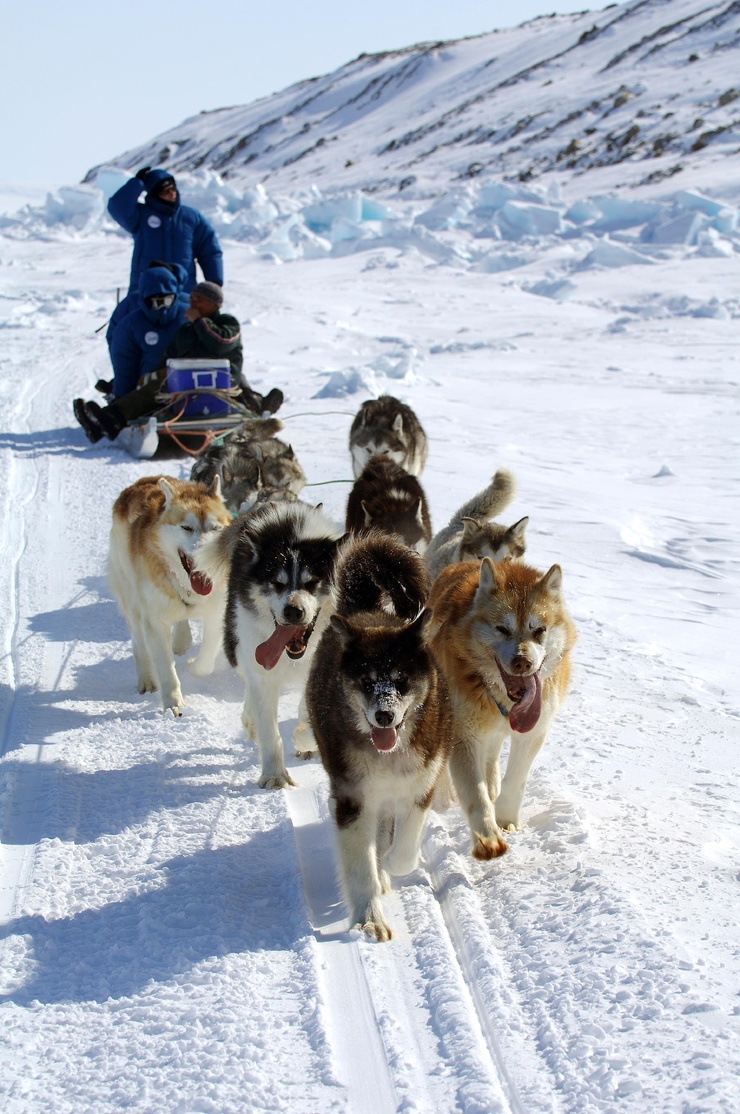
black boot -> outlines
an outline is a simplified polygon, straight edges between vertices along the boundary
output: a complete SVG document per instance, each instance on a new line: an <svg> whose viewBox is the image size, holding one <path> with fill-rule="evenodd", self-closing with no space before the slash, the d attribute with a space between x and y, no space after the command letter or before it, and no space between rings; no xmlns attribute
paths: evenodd
<svg viewBox="0 0 740 1114"><path fill-rule="evenodd" d="M104 435L103 429L100 426L94 419L92 415L88 414L85 401L81 397L73 400L73 409L75 417L83 429L89 441L94 444L100 440Z"/></svg>
<svg viewBox="0 0 740 1114"><path fill-rule="evenodd" d="M277 388L273 388L262 398L263 411L267 411L271 414L275 414L282 404L284 399L283 392Z"/></svg>
<svg viewBox="0 0 740 1114"><path fill-rule="evenodd" d="M126 426L127 422L118 406L114 402L102 409L95 401L90 401L84 404L87 417L92 423L96 423L102 433L110 440L115 440L118 435Z"/></svg>
<svg viewBox="0 0 740 1114"><path fill-rule="evenodd" d="M241 391L240 400L250 411L259 416L263 413L264 408L264 404L262 396L243 383Z"/></svg>

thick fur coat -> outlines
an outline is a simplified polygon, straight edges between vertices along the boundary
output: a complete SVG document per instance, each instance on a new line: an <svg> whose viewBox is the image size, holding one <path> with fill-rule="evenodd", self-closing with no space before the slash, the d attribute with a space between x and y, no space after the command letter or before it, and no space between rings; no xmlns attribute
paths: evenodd
<svg viewBox="0 0 740 1114"><path fill-rule="evenodd" d="M338 561L336 590L339 609L321 639L308 678L306 700L311 724L329 780L338 837L340 872L351 925L382 942L392 936L382 910L381 895L390 888L389 875L405 875L416 868L425 818L452 742L452 709L445 680L427 644L427 610L410 619L398 616L382 582L378 582L377 569L406 582L397 597L405 615L427 579L420 557L394 539L379 536L348 541Z"/></svg>
<svg viewBox="0 0 740 1114"><path fill-rule="evenodd" d="M487 556L496 563L508 558L520 558L525 552L525 534L528 518L524 517L508 527L491 520L507 507L516 493L516 483L512 474L504 468L497 470L488 486L461 506L452 517L448 525L433 536L424 555L432 580L444 567L460 562L475 561Z"/></svg>
<svg viewBox="0 0 740 1114"><path fill-rule="evenodd" d="M410 547L423 553L432 536L431 520L425 493L417 478L385 456L373 456L356 480L348 497L345 528L349 532L357 533L373 527L396 534Z"/></svg>
<svg viewBox="0 0 740 1114"><path fill-rule="evenodd" d="M193 672L201 676L211 672L221 645L225 592L195 570L192 557L200 539L214 536L232 520L220 498L218 477L210 487L165 476L153 476L140 479L121 493L114 504L108 564L109 582L131 633L139 693L160 690L163 709L179 717L184 701L172 653L184 654L191 644L190 619L203 619L203 633L199 655L187 663Z"/></svg>
<svg viewBox="0 0 740 1114"><path fill-rule="evenodd" d="M521 827L521 806L531 765L542 746L567 690L570 670L570 652L575 641L575 630L563 604L561 567L553 565L545 575L522 563L508 560L496 565L486 557L482 562L457 564L443 570L434 583L428 604L432 610L431 646L446 676L453 699L456 743L449 763L452 780L470 825L473 856L486 861L508 850L502 832ZM501 781L499 755L505 738L510 737L510 751L505 774Z"/></svg>
<svg viewBox="0 0 740 1114"><path fill-rule="evenodd" d="M383 395L378 398L364 401L353 421L350 431L349 442L355 479L359 476L367 463L374 455L384 455L391 461L398 464L411 474L416 476L420 475L426 462L428 449L427 437L417 416L411 407L392 396Z"/></svg>
<svg viewBox="0 0 740 1114"><path fill-rule="evenodd" d="M330 579L339 536L320 509L298 502L261 505L237 518L219 537L206 541L197 552L197 567L214 580L228 584L224 629L224 650L229 661L245 682L242 722L249 737L257 743L261 762L260 787L281 788L296 784L285 769L283 746L278 724L278 703L281 693L290 688L302 689L311 659L330 612Z"/></svg>

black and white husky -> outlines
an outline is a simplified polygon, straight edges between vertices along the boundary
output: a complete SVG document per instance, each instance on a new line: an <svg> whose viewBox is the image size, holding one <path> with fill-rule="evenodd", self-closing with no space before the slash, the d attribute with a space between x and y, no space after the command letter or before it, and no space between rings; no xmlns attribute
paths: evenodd
<svg viewBox="0 0 740 1114"><path fill-rule="evenodd" d="M382 942L393 935L382 912L381 895L390 888L389 875L406 875L416 868L424 822L452 743L452 707L445 681L427 644L428 611L421 610L429 581L420 556L396 539L378 532L347 541L340 551L335 571L337 610L320 640L307 682L306 702L315 738L329 779L338 836L340 872L351 925Z"/></svg>
<svg viewBox="0 0 740 1114"><path fill-rule="evenodd" d="M242 721L249 736L257 742L262 767L259 785L264 788L283 788L295 784L286 769L278 721L278 697L288 688L303 688L311 658L330 613L330 579L340 534L318 508L298 502L261 505L242 515L216 537L199 547L195 566L217 580L226 578L228 584L224 631L224 650L230 663L245 681L245 693Z"/></svg>

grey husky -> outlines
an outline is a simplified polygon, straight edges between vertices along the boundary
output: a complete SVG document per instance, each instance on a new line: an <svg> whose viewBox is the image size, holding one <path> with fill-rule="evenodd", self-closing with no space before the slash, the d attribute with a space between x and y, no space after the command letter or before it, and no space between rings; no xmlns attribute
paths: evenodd
<svg viewBox="0 0 740 1114"><path fill-rule="evenodd" d="M359 476L371 457L383 454L414 476L420 475L426 462L428 448L426 435L414 411L406 404L391 396L383 395L378 398L364 401L354 419L350 430L349 443L355 479Z"/></svg>
<svg viewBox="0 0 740 1114"><path fill-rule="evenodd" d="M210 483L217 474L221 482L222 497L228 509L235 515L249 508L258 501L294 501L306 483L306 478L291 446L275 436L284 426L278 418L246 420L219 444L206 449L195 462L191 471L191 480Z"/></svg>
<svg viewBox="0 0 740 1114"><path fill-rule="evenodd" d="M306 699L311 724L329 780L338 838L340 874L351 925L382 942L393 935L383 915L381 896L390 889L389 875L405 875L416 869L425 819L453 741L452 707L445 680L427 645L426 628L430 613L424 609L411 619L404 616L426 597L427 578L422 559L397 539L378 533L348 540L341 549L335 570L337 609L319 642L307 682ZM388 602L385 595L395 589L399 594Z"/></svg>
<svg viewBox="0 0 740 1114"><path fill-rule="evenodd" d="M525 517L508 527L489 520L503 511L513 499L516 492L516 483L512 473L502 468L495 473L489 485L457 510L447 526L434 535L424 555L431 578L435 578L444 567L461 562L480 560L488 555L495 563L508 558L520 558L525 552L525 532L529 517Z"/></svg>

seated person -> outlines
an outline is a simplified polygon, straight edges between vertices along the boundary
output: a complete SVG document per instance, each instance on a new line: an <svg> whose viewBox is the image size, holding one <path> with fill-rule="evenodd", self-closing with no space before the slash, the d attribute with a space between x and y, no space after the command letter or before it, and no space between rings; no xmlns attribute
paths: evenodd
<svg viewBox="0 0 740 1114"><path fill-rule="evenodd" d="M161 367L167 349L185 318L189 303L188 296L181 290L186 277L184 269L177 264L172 265L154 262L140 276L136 308L122 319L117 328L110 350L114 374L109 393L118 398L134 390L143 376Z"/></svg>
<svg viewBox="0 0 740 1114"><path fill-rule="evenodd" d="M232 385L241 388L240 401L257 414L276 412L282 403L284 394L275 387L264 397L253 391L244 380L242 372L243 355L239 322L234 317L220 312L223 296L221 286L205 281L196 285L191 293L185 321L179 328L165 353L165 358L228 358L231 366ZM103 437L114 440L129 422L152 413L158 408L157 397L166 376L166 367L161 367L145 377L148 381L102 408L95 402L75 399L73 405L75 416L91 442L95 443Z"/></svg>

